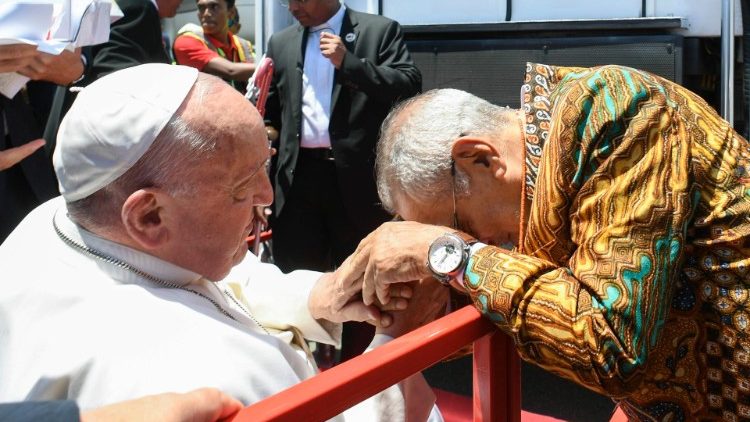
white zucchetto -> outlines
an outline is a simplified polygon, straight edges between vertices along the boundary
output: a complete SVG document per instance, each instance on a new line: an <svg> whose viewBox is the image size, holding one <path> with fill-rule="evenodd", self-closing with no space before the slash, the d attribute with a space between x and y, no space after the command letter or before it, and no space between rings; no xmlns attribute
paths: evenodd
<svg viewBox="0 0 750 422"><path fill-rule="evenodd" d="M60 191L67 202L75 201L89 196L114 181L129 169L143 156L183 102L197 79L199 71L192 67L161 64L144 64L115 72L99 79L80 92L61 124L53 157L53 162L59 183Z"/></svg>

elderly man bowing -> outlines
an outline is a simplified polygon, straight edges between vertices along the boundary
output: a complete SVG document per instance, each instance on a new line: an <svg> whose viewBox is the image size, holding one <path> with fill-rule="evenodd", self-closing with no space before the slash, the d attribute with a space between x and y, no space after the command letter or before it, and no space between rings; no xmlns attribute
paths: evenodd
<svg viewBox="0 0 750 422"><path fill-rule="evenodd" d="M250 404L315 374L304 339L333 343L339 342L342 320L374 320L381 326L379 343L412 327L410 314L386 314L355 299L359 289L342 290L336 275L302 271L284 275L274 266L259 263L248 251L244 240L252 225L253 206L271 203L272 193L265 167L270 156L263 123L257 111L237 92L217 78L188 67L148 64L116 72L90 85L79 96L63 122L54 159L62 195L35 209L0 248L0 374L0 401L70 398L86 408L162 391L183 391L211 385ZM433 401L424 381L419 375L383 392L354 411L370 412L373 405L395 414L369 413L367 417L403 418L405 413L425 419ZM403 308L410 289L400 289L392 309ZM416 315L414 325L424 319ZM404 400L413 392L415 400Z"/></svg>
<svg viewBox="0 0 750 422"><path fill-rule="evenodd" d="M376 292L383 302L393 283L433 275L470 296L475 307L513 339L522 358L616 400L630 420L748 420L750 416L750 301L750 145L698 95L669 81L640 70L614 65L584 69L529 63L526 68L521 110L503 109L465 92L447 89L431 91L398 107L386 120L378 152L378 187L384 205L410 221L385 224L360 244L352 277L355 283L363 272L365 302Z"/></svg>

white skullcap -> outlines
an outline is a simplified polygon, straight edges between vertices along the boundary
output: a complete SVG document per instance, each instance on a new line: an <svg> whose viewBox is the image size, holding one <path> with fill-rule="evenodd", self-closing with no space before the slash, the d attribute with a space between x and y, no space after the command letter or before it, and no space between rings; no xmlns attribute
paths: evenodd
<svg viewBox="0 0 750 422"><path fill-rule="evenodd" d="M198 77L198 70L191 67L162 64L145 64L115 72L100 79L88 86L80 93L62 122L58 135L53 161L61 192L66 201L70 202L85 198L111 183L127 171L142 157L185 99Z"/></svg>

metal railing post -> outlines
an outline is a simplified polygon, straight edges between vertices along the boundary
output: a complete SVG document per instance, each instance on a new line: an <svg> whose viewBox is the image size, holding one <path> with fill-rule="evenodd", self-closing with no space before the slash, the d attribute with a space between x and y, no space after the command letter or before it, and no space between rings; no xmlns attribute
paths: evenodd
<svg viewBox="0 0 750 422"><path fill-rule="evenodd" d="M521 422L521 394L520 361L512 340L501 332L496 331L481 338L474 342L473 359L473 422Z"/></svg>
<svg viewBox="0 0 750 422"><path fill-rule="evenodd" d="M733 126L734 122L734 24L735 0L722 0L721 45L722 45L721 64L721 116Z"/></svg>

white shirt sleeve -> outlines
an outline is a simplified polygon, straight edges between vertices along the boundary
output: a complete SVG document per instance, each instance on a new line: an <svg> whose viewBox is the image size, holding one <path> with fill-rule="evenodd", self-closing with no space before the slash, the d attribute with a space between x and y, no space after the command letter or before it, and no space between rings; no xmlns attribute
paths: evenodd
<svg viewBox="0 0 750 422"><path fill-rule="evenodd" d="M389 387L377 394L345 411L343 415L346 421L376 421L380 422L401 421L416 421L443 422L443 418L435 403L436 397L421 373L417 373ZM394 339L386 334L376 334L365 352L366 353Z"/></svg>

